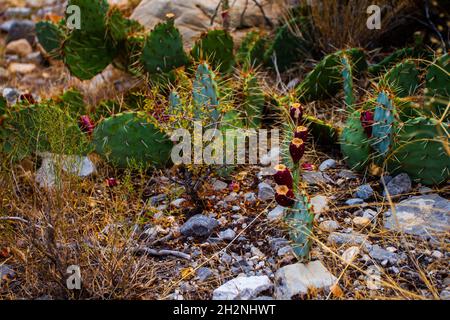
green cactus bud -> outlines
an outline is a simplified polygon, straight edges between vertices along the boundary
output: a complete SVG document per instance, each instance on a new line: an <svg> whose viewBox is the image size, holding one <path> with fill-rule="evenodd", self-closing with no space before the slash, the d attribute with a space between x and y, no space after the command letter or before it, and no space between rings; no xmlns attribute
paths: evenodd
<svg viewBox="0 0 450 320"><path fill-rule="evenodd" d="M142 112L129 112L125 113L121 113L103 120L96 128L93 135L93 141L96 152L103 156L112 164L123 168L136 166L146 168L151 167L160 168L166 166L169 162L173 143L166 134L162 132L154 125L149 116Z"/></svg>

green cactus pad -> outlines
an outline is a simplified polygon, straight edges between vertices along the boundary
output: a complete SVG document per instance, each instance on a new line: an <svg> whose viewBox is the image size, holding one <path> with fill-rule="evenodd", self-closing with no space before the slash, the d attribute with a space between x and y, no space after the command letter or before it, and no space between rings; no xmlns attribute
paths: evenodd
<svg viewBox="0 0 450 320"><path fill-rule="evenodd" d="M64 32L61 27L49 21L41 21L36 24L36 34L39 42L45 50L50 56L54 58L61 59L61 46L64 39Z"/></svg>
<svg viewBox="0 0 450 320"><path fill-rule="evenodd" d="M450 110L448 110L446 115L444 116L445 111L450 101L450 54L445 54L436 60L429 68L426 77L425 107L425 110L429 115L441 118L443 115L446 122L450 119Z"/></svg>
<svg viewBox="0 0 450 320"><path fill-rule="evenodd" d="M197 119L206 119L215 123L219 120L220 116L219 104L217 86L215 79L215 75L206 63L203 63L198 66L193 84L193 91L194 117Z"/></svg>
<svg viewBox="0 0 450 320"><path fill-rule="evenodd" d="M109 7L107 0L68 0L68 7L72 5L78 6L80 8L81 18L81 26L80 30L86 35L91 34L105 34L106 26L106 18ZM68 12L65 19L70 22L70 16Z"/></svg>
<svg viewBox="0 0 450 320"><path fill-rule="evenodd" d="M72 88L64 92L58 99L60 102L59 104L61 108L69 113L74 119L78 119L79 116L86 114L87 110L86 106L84 102L84 97L81 92L76 89Z"/></svg>
<svg viewBox="0 0 450 320"><path fill-rule="evenodd" d="M111 38L116 44L125 41L129 35L134 34L132 33L143 31L144 27L134 20L125 18L120 10L116 6L109 11L108 16L106 22L106 26Z"/></svg>
<svg viewBox="0 0 450 320"><path fill-rule="evenodd" d="M184 51L182 38L178 29L174 25L174 19L170 18L166 22L157 24L147 37L141 57L141 61L144 66L144 69L151 74L160 73L165 73L185 65L190 61Z"/></svg>
<svg viewBox="0 0 450 320"><path fill-rule="evenodd" d="M312 116L306 115L304 118L306 126L308 126L309 132L314 139L315 142L326 145L332 145L336 143L338 139L339 135L339 130L331 124Z"/></svg>
<svg viewBox="0 0 450 320"><path fill-rule="evenodd" d="M264 53L267 49L268 42L267 38L261 36L259 32L253 31L248 33L242 42L236 54L236 62L240 65L245 69L252 67L257 66L263 63L264 59Z"/></svg>
<svg viewBox="0 0 450 320"><path fill-rule="evenodd" d="M389 97L387 93L383 92L378 94L374 115L374 123L372 127L372 135L371 142L372 146L378 153L382 158L386 157L392 145L394 133L395 111L394 103Z"/></svg>
<svg viewBox="0 0 450 320"><path fill-rule="evenodd" d="M351 62L349 58L345 55L344 54L341 60L343 66L342 69L341 73L343 80L343 84L346 108L349 113L353 112L354 102L355 104L355 99L353 91L353 76Z"/></svg>
<svg viewBox="0 0 450 320"><path fill-rule="evenodd" d="M402 172L406 172L411 178L421 183L428 185L436 185L448 181L450 176L449 131L449 126L436 120L431 118L419 117L408 121L399 129L397 135L398 139L387 162L389 171L394 174Z"/></svg>
<svg viewBox="0 0 450 320"><path fill-rule="evenodd" d="M390 88L394 91L396 96L401 98L414 95L415 92L419 86L419 71L416 64L413 60L405 60L396 65L387 72L381 80L380 83L381 86L385 86Z"/></svg>
<svg viewBox="0 0 450 320"><path fill-rule="evenodd" d="M213 68L218 70L223 73L230 72L234 64L234 55L233 50L234 46L233 39L227 31L223 30L213 30L202 35L200 39L196 42L191 51L192 57L197 61L201 61L205 60L209 62Z"/></svg>
<svg viewBox="0 0 450 320"><path fill-rule="evenodd" d="M74 30L65 42L63 47L64 53L64 61L71 74L82 80L88 80L100 73L110 64L111 64L116 55L116 51L110 40L105 39L103 35L99 35L92 33L87 34L83 31L78 30Z"/></svg>
<svg viewBox="0 0 450 320"><path fill-rule="evenodd" d="M386 57L381 61L379 63L370 65L367 71L372 75L376 76L388 71L391 67L405 59L410 58L419 58L428 55L424 52L415 48L403 48L397 50L390 55Z"/></svg>
<svg viewBox="0 0 450 320"><path fill-rule="evenodd" d="M264 113L265 103L265 96L256 76L252 72L247 74L243 75L243 103L242 107L245 114L246 123L247 127L252 128L258 128L261 126Z"/></svg>
<svg viewBox="0 0 450 320"><path fill-rule="evenodd" d="M307 197L305 196L298 196L293 207L289 209L285 218L285 221L289 228L289 235L292 245L294 253L301 259L308 259L311 245L311 241L310 236L312 232L314 216L311 205Z"/></svg>
<svg viewBox="0 0 450 320"><path fill-rule="evenodd" d="M142 112L129 112L127 113L121 113L109 118L103 120L96 128L93 135L93 141L96 152L103 156L112 164L123 168L136 166L146 168L151 167L160 168L166 166L169 162L173 143L166 134L162 132L150 121L149 116Z"/></svg>
<svg viewBox="0 0 450 320"><path fill-rule="evenodd" d="M345 161L350 168L361 172L366 167L370 160L370 145L369 140L361 124L359 111L355 111L349 117L340 138L340 147Z"/></svg>

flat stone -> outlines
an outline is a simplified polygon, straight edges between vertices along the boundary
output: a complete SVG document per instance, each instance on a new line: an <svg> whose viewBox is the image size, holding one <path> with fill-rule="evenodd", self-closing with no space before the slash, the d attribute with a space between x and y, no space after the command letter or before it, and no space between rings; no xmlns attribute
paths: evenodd
<svg viewBox="0 0 450 320"><path fill-rule="evenodd" d="M262 182L258 184L258 199L262 200L260 201L265 201L272 200L274 199L275 193L274 189L268 184L264 182Z"/></svg>
<svg viewBox="0 0 450 320"><path fill-rule="evenodd" d="M283 238L270 238L269 240L269 244L273 252L278 252L280 248L282 248L289 245L290 242L287 239Z"/></svg>
<svg viewBox="0 0 450 320"><path fill-rule="evenodd" d="M171 203L171 205L177 208L181 207L181 205L187 200L183 198L178 198L180 199L173 200Z"/></svg>
<svg viewBox="0 0 450 320"><path fill-rule="evenodd" d="M344 233L334 232L329 235L328 240L328 244L333 245L347 245L354 246L359 245L357 246L363 245L367 248L370 248L371 245L369 239L368 241L367 236L355 232L351 233Z"/></svg>
<svg viewBox="0 0 450 320"><path fill-rule="evenodd" d="M247 192L249 193L244 194L244 201L246 202L253 203L257 201L257 199L255 193L251 192Z"/></svg>
<svg viewBox="0 0 450 320"><path fill-rule="evenodd" d="M15 40L10 42L6 45L5 52L7 54L16 54L22 57L24 57L32 53L33 51L32 47L26 39L18 39L20 40Z"/></svg>
<svg viewBox="0 0 450 320"><path fill-rule="evenodd" d="M373 189L372 188L369 184L365 184L360 186L359 186L356 191L354 196L361 199L366 200L372 197L374 193Z"/></svg>
<svg viewBox="0 0 450 320"><path fill-rule="evenodd" d="M342 255L342 259L343 259L345 263L349 264L352 263L357 256L360 252L360 251L359 247L355 246L349 247L351 248L346 249Z"/></svg>
<svg viewBox="0 0 450 320"><path fill-rule="evenodd" d="M354 224L359 227L364 227L370 224L371 223L371 219L364 217L357 217L353 218L353 224Z"/></svg>
<svg viewBox="0 0 450 320"><path fill-rule="evenodd" d="M309 288L322 289L326 288L327 289L334 285L337 280L338 279L326 269L320 261L314 261L306 264L298 263L283 267L276 272L275 277L275 298L278 300L289 300L298 295L303 295L307 294Z"/></svg>
<svg viewBox="0 0 450 320"><path fill-rule="evenodd" d="M312 208L315 214L320 214L327 211L329 208L328 204L329 200L328 197L321 195L319 195L312 198L311 198L310 202L312 206Z"/></svg>
<svg viewBox="0 0 450 320"><path fill-rule="evenodd" d="M10 64L8 68L9 73L18 74L28 74L32 72L36 69L36 65L35 64L27 63L20 63L14 62Z"/></svg>
<svg viewBox="0 0 450 320"><path fill-rule="evenodd" d="M331 177L324 173L311 171L312 172L304 172L302 176L304 181L311 185L313 185L334 184L334 182L331 178Z"/></svg>
<svg viewBox="0 0 450 320"><path fill-rule="evenodd" d="M283 218L286 212L286 208L282 206L279 205L273 209L269 212L267 216L268 220L272 220L270 221L277 220Z"/></svg>
<svg viewBox="0 0 450 320"><path fill-rule="evenodd" d="M252 276L246 277L238 277L227 282L218 288L213 291L213 300L249 300L257 298L260 294L273 288L273 285L268 276Z"/></svg>
<svg viewBox="0 0 450 320"><path fill-rule="evenodd" d="M213 184L213 187L214 191L221 191L227 188L228 186L228 184L220 180L215 180Z"/></svg>
<svg viewBox="0 0 450 320"><path fill-rule="evenodd" d="M338 222L333 220L328 220L321 222L319 225L319 229L326 232L333 232L338 229L339 229L340 226Z"/></svg>
<svg viewBox="0 0 450 320"><path fill-rule="evenodd" d="M387 260L390 264L396 264L398 261L398 255L395 253L389 251L382 248L378 245L373 245L369 250L369 256L376 260L380 262Z"/></svg>
<svg viewBox="0 0 450 320"><path fill-rule="evenodd" d="M206 237L210 236L213 231L219 224L219 223L216 219L212 218L199 214L192 217L181 226L180 231L182 235L187 237L191 236L196 237Z"/></svg>
<svg viewBox="0 0 450 320"><path fill-rule="evenodd" d="M224 252L220 258L220 261L225 264L228 265L232 262L232 257L228 253Z"/></svg>
<svg viewBox="0 0 450 320"><path fill-rule="evenodd" d="M353 180L358 178L358 175L352 171L351 170L343 169L338 172L338 177L350 180Z"/></svg>
<svg viewBox="0 0 450 320"><path fill-rule="evenodd" d="M390 196L395 196L409 193L410 192L412 188L412 184L411 180L407 174L405 173L401 173L395 177L387 183L386 188L383 192L383 196L386 197L388 192Z"/></svg>
<svg viewBox="0 0 450 320"><path fill-rule="evenodd" d="M428 195L415 196L402 201L395 205L395 210L393 213L390 209L385 212L385 218L384 227L393 231L402 231L408 234L420 236L427 239L431 238L434 233L446 233L450 231L450 201L435 194L426 194Z"/></svg>
<svg viewBox="0 0 450 320"><path fill-rule="evenodd" d="M319 171L326 171L328 170L336 167L337 163L334 159L328 159L326 160L320 164L319 169Z"/></svg>
<svg viewBox="0 0 450 320"><path fill-rule="evenodd" d="M362 217L365 218L372 220L376 218L378 214L377 211L376 211L372 209L367 209L363 211L363 213Z"/></svg>
<svg viewBox="0 0 450 320"><path fill-rule="evenodd" d="M213 275L213 271L210 268L202 267L197 270L196 274L199 280L203 282L204 281L205 281Z"/></svg>
<svg viewBox="0 0 450 320"><path fill-rule="evenodd" d="M351 199L348 199L345 203L346 205L351 206L361 205L365 203L363 199L355 198Z"/></svg>
<svg viewBox="0 0 450 320"><path fill-rule="evenodd" d="M236 232L235 231L231 229L227 229L227 230L219 232L219 237L220 239L225 241L229 241L233 240L236 236Z"/></svg>

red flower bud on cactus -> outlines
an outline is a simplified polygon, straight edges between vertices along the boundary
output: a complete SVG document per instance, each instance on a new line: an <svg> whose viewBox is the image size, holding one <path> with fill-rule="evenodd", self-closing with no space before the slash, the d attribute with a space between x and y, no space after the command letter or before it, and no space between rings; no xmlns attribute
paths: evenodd
<svg viewBox="0 0 450 320"><path fill-rule="evenodd" d="M240 188L240 187L239 183L235 182L231 182L233 183L230 183L229 188L229 190L236 193L239 192Z"/></svg>
<svg viewBox="0 0 450 320"><path fill-rule="evenodd" d="M284 165L282 163L278 165L273 168L277 171L276 172L273 177L276 183L275 184L288 186L288 188L292 188L293 186L293 179L291 173L288 168Z"/></svg>
<svg viewBox="0 0 450 320"><path fill-rule="evenodd" d="M118 185L118 183L116 179L114 178L107 178L106 181L106 185L109 187L114 187Z"/></svg>
<svg viewBox="0 0 450 320"><path fill-rule="evenodd" d="M372 136L372 127L374 123L374 113L371 111L362 111L361 114L360 118L361 124L364 129L365 132L369 138Z"/></svg>
<svg viewBox="0 0 450 320"><path fill-rule="evenodd" d="M303 126L297 126L294 132L294 137L297 138L302 139L300 140L306 141L308 136L308 128Z"/></svg>
<svg viewBox="0 0 450 320"><path fill-rule="evenodd" d="M84 115L79 117L79 126L83 133L84 132L90 134L92 134L94 130L95 127L88 115Z"/></svg>
<svg viewBox="0 0 450 320"><path fill-rule="evenodd" d="M289 149L291 157L294 163L295 164L296 164L300 161L304 154L305 150L305 145L303 140L298 138L294 138L291 143Z"/></svg>
<svg viewBox="0 0 450 320"><path fill-rule="evenodd" d="M300 122L300 121L303 117L303 108L301 104L299 103L293 103L290 108L290 115L292 119L296 124Z"/></svg>
<svg viewBox="0 0 450 320"><path fill-rule="evenodd" d="M284 207L291 207L294 203L294 194L292 190L286 186L285 185L281 185L276 187L275 199L278 204Z"/></svg>

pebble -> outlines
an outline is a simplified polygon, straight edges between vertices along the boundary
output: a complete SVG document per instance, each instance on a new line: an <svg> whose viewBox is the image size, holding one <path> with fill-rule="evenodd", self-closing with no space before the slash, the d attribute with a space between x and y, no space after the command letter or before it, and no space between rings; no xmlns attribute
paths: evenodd
<svg viewBox="0 0 450 320"><path fill-rule="evenodd" d="M280 257L284 256L293 252L293 248L289 245L284 247L283 247L278 250L277 255Z"/></svg>
<svg viewBox="0 0 450 320"><path fill-rule="evenodd" d="M275 193L274 189L268 184L264 182L262 182L258 184L258 199L262 200L260 201L265 201L272 200L274 199Z"/></svg>
<svg viewBox="0 0 450 320"><path fill-rule="evenodd" d="M321 222L319 225L319 229L326 232L333 232L338 229L339 229L340 226L338 222L333 220L328 220Z"/></svg>
<svg viewBox="0 0 450 320"><path fill-rule="evenodd" d="M30 20L13 20L10 25L5 26L5 28L8 28L8 33L6 43L8 43L12 41L22 39L26 39L32 46L36 43L35 34L35 23Z"/></svg>
<svg viewBox="0 0 450 320"><path fill-rule="evenodd" d="M360 227L364 227L370 224L371 223L371 219L363 217L355 217L354 219L353 217L353 222L356 226Z"/></svg>
<svg viewBox="0 0 450 320"><path fill-rule="evenodd" d="M204 281L205 281L213 275L213 271L209 268L205 267L198 268L196 274L199 280L203 282Z"/></svg>
<svg viewBox="0 0 450 320"><path fill-rule="evenodd" d="M358 198L365 200L366 200L372 197L374 193L373 189L372 188L369 184L365 184L358 187L355 193L355 197Z"/></svg>
<svg viewBox="0 0 450 320"><path fill-rule="evenodd" d="M0 267L0 283L4 280L10 279L10 280L14 278L16 274L15 272L10 265L5 264L1 264Z"/></svg>
<svg viewBox="0 0 450 320"><path fill-rule="evenodd" d="M352 199L348 199L345 203L346 205L351 206L361 205L364 204L364 200L359 198L354 198Z"/></svg>
<svg viewBox="0 0 450 320"><path fill-rule="evenodd" d="M36 69L36 65L35 64L27 63L20 63L14 62L9 65L8 70L10 73L19 74L28 74L32 72Z"/></svg>
<svg viewBox="0 0 450 320"><path fill-rule="evenodd" d="M329 208L328 204L329 200L328 197L321 195L319 195L312 198L311 198L310 202L313 208L314 213L317 215L327 211Z"/></svg>
<svg viewBox="0 0 450 320"><path fill-rule="evenodd" d="M269 241L269 246L270 246L272 251L275 252L279 252L277 251L281 248L289 245L289 241L287 239L281 238L270 238Z"/></svg>
<svg viewBox="0 0 450 320"><path fill-rule="evenodd" d="M342 259L343 259L345 263L349 264L353 262L356 257L360 252L360 251L359 247L355 246L353 246L345 250L345 251L342 255Z"/></svg>
<svg viewBox="0 0 450 320"><path fill-rule="evenodd" d="M20 92L15 89L11 88L4 88L2 93L3 97L7 100L8 103L12 105L16 103L20 95Z"/></svg>
<svg viewBox="0 0 450 320"><path fill-rule="evenodd" d="M372 220L376 218L378 214L375 210L371 209L367 209L363 211L362 217L365 218Z"/></svg>
<svg viewBox="0 0 450 320"><path fill-rule="evenodd" d="M284 217L286 210L286 208L282 206L279 205L273 209L268 213L267 218L271 221L280 219Z"/></svg>
<svg viewBox="0 0 450 320"><path fill-rule="evenodd" d="M5 10L4 15L7 18L28 18L31 14L31 8L23 7L10 7Z"/></svg>
<svg viewBox="0 0 450 320"><path fill-rule="evenodd" d="M219 232L219 236L220 240L226 241L230 241L234 239L236 237L236 233L235 231L231 229L227 229L227 230Z"/></svg>
<svg viewBox="0 0 450 320"><path fill-rule="evenodd" d="M191 236L196 237L206 237L210 236L213 231L219 224L219 223L216 219L212 218L199 214L192 217L181 226L180 231L182 235L187 237Z"/></svg>
<svg viewBox="0 0 450 320"><path fill-rule="evenodd" d="M251 192L247 192L249 193L244 194L244 201L250 203L255 203L257 200L255 193Z"/></svg>
<svg viewBox="0 0 450 320"><path fill-rule="evenodd" d="M431 256L437 259L442 259L444 255L443 254L443 253L437 250L434 250L431 255L433 255Z"/></svg>
<svg viewBox="0 0 450 320"><path fill-rule="evenodd" d="M171 205L177 208L179 208L182 204L183 203L187 200L183 198L178 198L180 199L173 200L171 203Z"/></svg>
<svg viewBox="0 0 450 320"><path fill-rule="evenodd" d="M221 257L220 260L223 263L227 265L231 264L232 260L231 254L230 256L228 253L224 252Z"/></svg>
<svg viewBox="0 0 450 320"><path fill-rule="evenodd" d="M328 171L326 170L332 169L336 167L337 163L334 159L328 159L326 160L320 164L319 169L319 170L323 172L324 171Z"/></svg>
<svg viewBox="0 0 450 320"><path fill-rule="evenodd" d="M273 288L273 285L268 276L252 276L248 277L238 277L227 282L218 288L213 291L213 300L249 300L257 298L260 294Z"/></svg>
<svg viewBox="0 0 450 320"><path fill-rule="evenodd" d="M302 176L303 180L310 185L317 185L334 184L334 182L331 178L331 177L324 173L320 172L304 172Z"/></svg>
<svg viewBox="0 0 450 320"><path fill-rule="evenodd" d="M213 184L213 190L216 191L221 191L227 188L228 186L228 184L220 180L215 180Z"/></svg>
<svg viewBox="0 0 450 320"><path fill-rule="evenodd" d="M406 194L410 192L412 188L412 183L410 178L406 173L402 173L394 177L394 178L387 183L386 188L383 193L383 196L386 197L388 192L391 197L399 195Z"/></svg>
<svg viewBox="0 0 450 320"><path fill-rule="evenodd" d="M328 239L328 243L332 245L351 245L349 246L363 245L367 248L371 247L370 241L368 241L367 236L355 232L351 233L342 233L334 232L329 235Z"/></svg>
<svg viewBox="0 0 450 320"><path fill-rule="evenodd" d="M374 260L381 261L381 263L385 262L384 265L387 265L388 261L391 264L395 264L397 263L399 259L397 254L384 249L378 245L373 245L369 250L369 254Z"/></svg>
<svg viewBox="0 0 450 320"><path fill-rule="evenodd" d="M16 54L22 57L24 57L32 53L33 51L32 47L31 46L27 40L23 39L18 39L20 40L15 40L10 42L6 45L5 52L7 54Z"/></svg>

